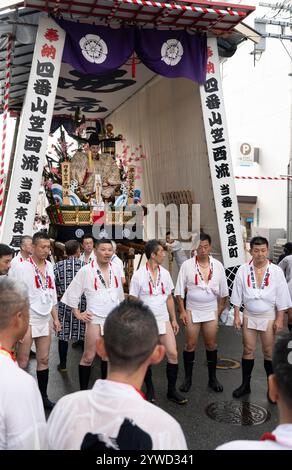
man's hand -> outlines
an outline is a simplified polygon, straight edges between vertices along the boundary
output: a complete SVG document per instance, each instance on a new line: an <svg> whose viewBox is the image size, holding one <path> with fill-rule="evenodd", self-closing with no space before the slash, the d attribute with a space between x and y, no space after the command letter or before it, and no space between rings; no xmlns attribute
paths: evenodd
<svg viewBox="0 0 292 470"><path fill-rule="evenodd" d="M78 320L84 321L86 323L91 322L93 316L91 312L87 311L81 313L79 310L76 310L73 312L75 316Z"/></svg>
<svg viewBox="0 0 292 470"><path fill-rule="evenodd" d="M177 335L179 331L179 326L176 320L177 319L175 319L171 321L171 323L173 330L174 334Z"/></svg>
<svg viewBox="0 0 292 470"><path fill-rule="evenodd" d="M241 322L240 317L239 315L235 315L234 317L234 321L233 326L234 324L235 329L240 330L241 328Z"/></svg>
<svg viewBox="0 0 292 470"><path fill-rule="evenodd" d="M55 319L57 320L53 320L53 326L56 333L59 333L61 330L61 324L59 320L60 319Z"/></svg>
<svg viewBox="0 0 292 470"><path fill-rule="evenodd" d="M180 312L180 319L184 325L185 327L188 323L188 314L186 310L184 310Z"/></svg>
<svg viewBox="0 0 292 470"><path fill-rule="evenodd" d="M273 329L275 334L279 333L282 329L283 331L284 323L282 318L279 318L275 320L273 325Z"/></svg>

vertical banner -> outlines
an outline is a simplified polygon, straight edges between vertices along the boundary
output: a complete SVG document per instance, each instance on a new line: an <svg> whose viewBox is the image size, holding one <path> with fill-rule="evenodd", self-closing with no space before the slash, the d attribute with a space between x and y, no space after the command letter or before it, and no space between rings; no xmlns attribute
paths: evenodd
<svg viewBox="0 0 292 470"><path fill-rule="evenodd" d="M65 33L51 18L40 18L29 80L22 111L13 169L3 222L1 238L2 242L14 247L19 247L22 235L31 235L41 182L49 132L52 118L65 38Z"/></svg>
<svg viewBox="0 0 292 470"><path fill-rule="evenodd" d="M216 38L208 38L208 51L207 74L205 84L200 86L200 91L202 108L212 182L223 260L224 267L227 269L243 264L245 261L243 242L241 233L239 212L234 180L231 155L229 145L224 104L220 71L219 58Z"/></svg>

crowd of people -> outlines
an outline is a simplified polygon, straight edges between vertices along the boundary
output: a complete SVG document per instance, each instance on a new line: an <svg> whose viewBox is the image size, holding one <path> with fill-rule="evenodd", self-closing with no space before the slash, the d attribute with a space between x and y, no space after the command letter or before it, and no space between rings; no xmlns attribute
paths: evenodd
<svg viewBox="0 0 292 470"><path fill-rule="evenodd" d="M124 294L125 274L114 243L107 239L96 240L90 235L84 235L81 246L74 239L65 243L66 258L54 265L49 261L50 238L43 229L30 236L23 237L19 252L16 256L10 247L0 243L0 449L49 449L182 450L187 448L183 432L179 424L169 415L155 405L156 393L152 378L152 368L166 357L167 398L178 405L187 405L187 395L192 386L195 357L200 330L203 336L208 366L208 387L217 394L223 391L223 386L216 377L218 321L228 301L228 285L223 265L211 255L211 236L202 232L193 257L182 262L175 287L168 271L162 266L165 255L164 247L159 240L149 240L145 246L146 264L135 272L131 280L127 299ZM238 268L230 300L234 307L234 327L243 330L242 383L233 393L234 398L242 398L251 392L251 376L254 365L257 336L261 340L265 370L267 377L267 397L270 402L278 404L280 412L280 426L262 442L233 442L220 447L225 449L262 448L292 448L292 360L289 361L289 347L292 351L291 314L292 310L291 289L292 256L283 259L278 267L268 260L268 241L262 237L254 237L250 242L251 261ZM67 372L68 341L72 340L85 342L79 367L80 391L61 398L56 405L48 398L49 360L52 324L58 336L59 370L62 375ZM183 352L184 382L177 387L179 360L176 337L180 329L176 313L177 308L185 334L185 344ZM26 372L33 340L36 348L37 382ZM88 391L91 369L96 354L100 357L101 372L92 389ZM284 314L288 312L288 325L290 333L281 336L275 346L276 335L284 332ZM52 412L46 424L44 409ZM140 392L144 381L147 395ZM242 321L240 311L244 305Z"/></svg>

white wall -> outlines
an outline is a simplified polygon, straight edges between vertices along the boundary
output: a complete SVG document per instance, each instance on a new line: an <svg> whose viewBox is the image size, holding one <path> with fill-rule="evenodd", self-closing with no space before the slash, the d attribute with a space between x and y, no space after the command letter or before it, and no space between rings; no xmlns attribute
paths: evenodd
<svg viewBox="0 0 292 470"><path fill-rule="evenodd" d="M253 45L251 41L247 41L238 47L236 54L223 64L223 82L225 103L231 149L233 159L235 175L264 176L277 176L287 173L290 149L291 119L291 87L292 77L289 77L291 60L279 39L266 38L266 50L254 65ZM237 195L258 195L259 227L286 228L287 222L287 181L256 181L236 180ZM252 167L240 167L237 161L238 153L237 148L238 142L246 142L260 148L260 164ZM271 10L259 7L253 15L245 22L254 27L254 18L259 18ZM281 32L278 27L267 25L267 32ZM283 41L291 54L292 49L290 41ZM257 4L257 1L249 1L248 4ZM273 13L269 13L266 17L271 17ZM290 16L287 11L285 17Z"/></svg>

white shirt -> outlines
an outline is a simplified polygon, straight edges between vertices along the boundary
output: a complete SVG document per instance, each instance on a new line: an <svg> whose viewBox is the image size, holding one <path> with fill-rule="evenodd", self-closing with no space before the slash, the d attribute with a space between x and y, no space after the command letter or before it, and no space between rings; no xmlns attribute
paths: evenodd
<svg viewBox="0 0 292 470"><path fill-rule="evenodd" d="M30 313L45 316L49 314L54 306L57 304L57 296L55 284L54 272L52 263L46 260L46 268L48 276L50 276L52 283L52 288L43 289L42 287L37 287L36 280L36 274L34 266L29 261L25 261L20 263L15 271L14 277L19 280L23 281L26 285L28 289L29 298L30 306ZM45 284L45 280L43 278L41 283Z"/></svg>
<svg viewBox="0 0 292 470"><path fill-rule="evenodd" d="M89 256L88 260L87 261L86 263L85 258L85 253L82 253L79 258L81 262L88 264L92 262L92 261L96 261L96 257L94 251L94 249Z"/></svg>
<svg viewBox="0 0 292 470"><path fill-rule="evenodd" d="M275 437L276 441L271 440L257 441L244 440L232 441L223 445L219 446L216 450L288 450L292 451L292 424L283 424L278 426L272 433Z"/></svg>
<svg viewBox="0 0 292 470"><path fill-rule="evenodd" d="M169 320L169 315L166 302L174 287L170 274L166 269L159 265L160 273L160 280L158 285L159 272L157 272L156 287L152 287L152 295L150 291L149 281L150 283L149 271L146 266L144 266L135 271L131 281L129 293L130 295L138 298L150 308L157 319L167 321Z"/></svg>
<svg viewBox="0 0 292 470"><path fill-rule="evenodd" d="M20 251L12 260L11 262L11 266L9 270L8 275L9 277L16 278L16 272L18 268L18 266L26 260L22 255Z"/></svg>
<svg viewBox="0 0 292 470"><path fill-rule="evenodd" d="M269 264L269 274L268 286L265 286L264 289L254 289L252 286L250 270L250 263L246 263L240 267L236 274L232 290L231 303L239 307L243 303L246 309L251 313L258 314L271 312L285 310L291 307L291 300L287 284L282 269L273 264Z"/></svg>
<svg viewBox="0 0 292 470"><path fill-rule="evenodd" d="M106 318L110 311L115 307L124 299L124 294L122 285L120 272L116 267L116 265L112 265L112 277L110 287L106 288L101 282L97 273L98 266L96 262L91 262L80 269L67 289L62 297L61 302L73 308L78 308L82 294L85 294L87 305L87 311L91 312L93 315Z"/></svg>
<svg viewBox="0 0 292 470"><path fill-rule="evenodd" d="M149 444L149 436L151 437L153 450L187 450L185 438L180 426L171 416L161 409L143 399L141 395L130 385L107 380L96 380L92 390L77 392L61 398L53 410L48 421L48 433L49 449L64 450L76 450L80 448L86 433L99 434L99 441L106 442L109 447L121 450L132 450L130 443L131 439L122 446L117 441L116 446L112 439L117 438L121 427L125 420L131 420L130 433L133 429L135 439L132 439L140 449L144 449L143 444L146 436ZM137 426L143 433L143 442L132 427Z"/></svg>
<svg viewBox="0 0 292 470"><path fill-rule="evenodd" d="M180 269L182 265L187 259L186 253L185 252L182 248L182 247L181 243L177 240L174 240L173 243L166 243L166 246L170 248L174 258L176 262L179 269Z"/></svg>
<svg viewBox="0 0 292 470"><path fill-rule="evenodd" d="M202 281L198 273L196 262L194 257L184 262L180 270L178 277L175 291L175 295L180 295L183 299L185 296L185 291L187 288L186 309L193 311L197 310L204 311L218 310L217 301L218 297L223 298L228 296L228 290L227 281L223 265L217 260L210 256L210 266L212 265L213 269L212 276L207 285L204 281ZM198 284L196 286L196 279Z"/></svg>
<svg viewBox="0 0 292 470"><path fill-rule="evenodd" d="M0 446L0 450L31 450L46 449L46 423L43 405L40 393L35 381L30 375L18 367L17 363L12 360L9 356L3 355L0 350Z"/></svg>
<svg viewBox="0 0 292 470"><path fill-rule="evenodd" d="M287 282L291 298L291 302L292 300L292 255L289 255L282 259L282 260L278 265L283 271Z"/></svg>
<svg viewBox="0 0 292 470"><path fill-rule="evenodd" d="M120 276L123 278L125 278L125 274L123 265L123 261L115 254L114 253L111 259L111 263L115 265L116 265L120 272Z"/></svg>

